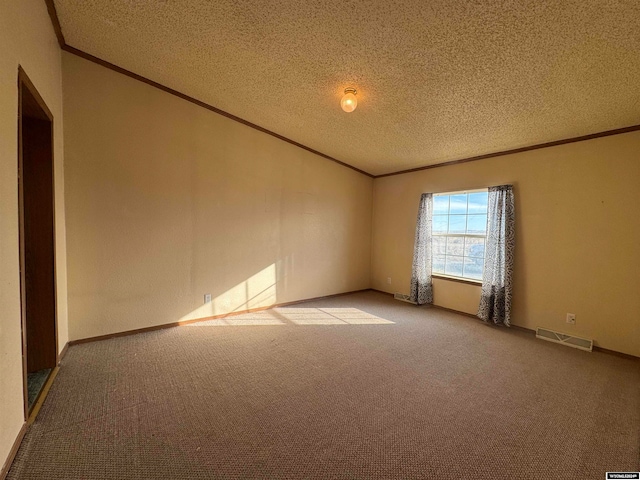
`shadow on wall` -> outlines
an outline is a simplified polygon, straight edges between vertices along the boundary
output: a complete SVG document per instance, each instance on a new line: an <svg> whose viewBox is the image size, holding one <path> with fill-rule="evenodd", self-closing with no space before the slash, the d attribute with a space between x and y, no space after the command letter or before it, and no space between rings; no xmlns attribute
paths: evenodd
<svg viewBox="0 0 640 480"><path fill-rule="evenodd" d="M393 324L395 323L355 308L332 308L286 307L275 308L265 311L233 315L237 313L258 308L267 308L277 302L277 285L282 279L277 277L279 271L276 264L272 264L214 298L208 302L180 318L178 322L186 322L221 315L225 317L202 321L195 323L186 323L187 326L236 326L259 325L350 325L373 324Z"/></svg>

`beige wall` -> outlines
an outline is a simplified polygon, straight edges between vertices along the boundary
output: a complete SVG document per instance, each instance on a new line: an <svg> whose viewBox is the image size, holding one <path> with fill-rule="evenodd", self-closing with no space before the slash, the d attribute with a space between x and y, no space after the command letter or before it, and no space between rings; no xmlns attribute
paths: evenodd
<svg viewBox="0 0 640 480"><path fill-rule="evenodd" d="M454 191L510 183L514 185L516 205L516 256L514 277L513 324L533 329L541 326L594 339L598 346L640 356L640 217L637 212L640 201L640 132L631 133L462 164L437 168L375 180L372 261L372 287L383 291L408 293L417 209L421 193ZM480 291L479 287L442 280L434 280L434 302L438 305L470 313L476 312ZM576 325L568 325L564 319L567 312L576 313ZM392 285L385 283L388 277L392 277Z"/></svg>
<svg viewBox="0 0 640 480"><path fill-rule="evenodd" d="M370 287L371 178L122 75L72 55L63 52L66 159L66 172L70 337L72 340ZM214 302L203 306L203 295L211 292Z"/></svg>
<svg viewBox="0 0 640 480"><path fill-rule="evenodd" d="M58 339L59 349L63 348L67 339L66 267L64 193L61 65L60 52L44 1L39 0L0 1L0 363L0 465L4 464L8 454L24 421L22 367L18 229L17 157L18 65L22 66L44 99L54 116L54 131L56 234L57 305L58 311Z"/></svg>

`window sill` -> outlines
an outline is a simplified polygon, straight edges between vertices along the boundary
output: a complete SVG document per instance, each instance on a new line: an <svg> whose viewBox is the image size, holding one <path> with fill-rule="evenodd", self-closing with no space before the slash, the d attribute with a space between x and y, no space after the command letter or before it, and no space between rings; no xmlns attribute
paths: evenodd
<svg viewBox="0 0 640 480"><path fill-rule="evenodd" d="M444 280L456 282L473 285L477 286L481 286L483 281L479 280L475 280L467 279L456 277L454 277L442 274L432 274L432 277Z"/></svg>

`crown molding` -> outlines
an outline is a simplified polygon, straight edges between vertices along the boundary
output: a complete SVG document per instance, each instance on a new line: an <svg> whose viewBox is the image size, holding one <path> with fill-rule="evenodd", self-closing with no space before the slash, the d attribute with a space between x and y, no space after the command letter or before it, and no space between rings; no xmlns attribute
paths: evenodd
<svg viewBox="0 0 640 480"><path fill-rule="evenodd" d="M54 2L53 0L45 0L52 24L61 49L67 52L139 81L220 115L251 128L271 136L302 149L355 171L370 178L374 178L374 175L291 139L239 117L178 91L142 76L99 58L67 44L63 35Z"/></svg>
<svg viewBox="0 0 640 480"><path fill-rule="evenodd" d="M173 89L111 63L69 45L65 41L55 6L54 0L45 0L54 30L61 49L67 52L137 80L237 122L300 148L314 154L348 168L368 177L374 179L416 172L429 169L450 166L546 148L632 132L640 130L640 125L636 125L575 137L491 153L455 160L417 167L378 175L374 175L328 155L227 112Z"/></svg>
<svg viewBox="0 0 640 480"><path fill-rule="evenodd" d="M534 150L546 148L584 141L632 132L640 130L640 125L626 127L580 136L549 142L513 149L492 153L456 160L450 161L409 169L377 175L373 178L379 178L416 172L429 169L455 165L508 155L526 152Z"/></svg>

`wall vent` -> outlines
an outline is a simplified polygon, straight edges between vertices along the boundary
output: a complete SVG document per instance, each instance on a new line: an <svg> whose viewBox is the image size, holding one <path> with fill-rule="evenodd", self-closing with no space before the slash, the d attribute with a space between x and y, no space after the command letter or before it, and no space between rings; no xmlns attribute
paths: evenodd
<svg viewBox="0 0 640 480"><path fill-rule="evenodd" d="M536 337L541 339L591 352L593 347L593 340L584 339L570 335L557 332L547 329L538 327L536 331Z"/></svg>
<svg viewBox="0 0 640 480"><path fill-rule="evenodd" d="M410 299L410 295L403 294L399 293L395 293L394 296L395 299L398 300L413 304L415 305L417 303Z"/></svg>

